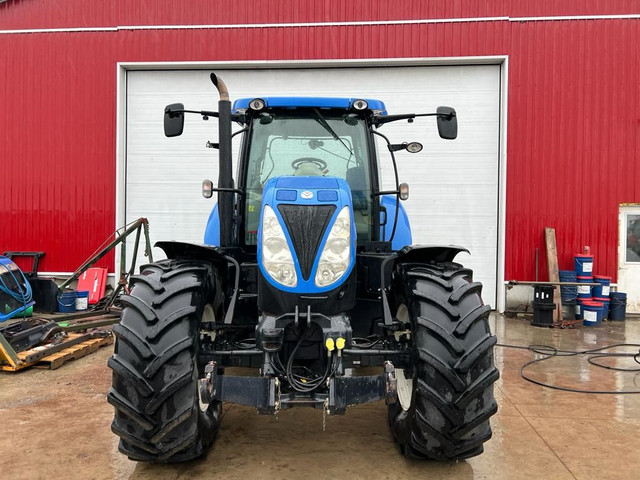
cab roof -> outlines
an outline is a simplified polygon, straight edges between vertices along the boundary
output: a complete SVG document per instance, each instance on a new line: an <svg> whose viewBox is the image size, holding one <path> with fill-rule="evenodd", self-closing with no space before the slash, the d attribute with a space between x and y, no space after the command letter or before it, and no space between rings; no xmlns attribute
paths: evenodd
<svg viewBox="0 0 640 480"><path fill-rule="evenodd" d="M353 102L359 98L333 97L260 97L265 103L265 108L290 108L313 107L320 108L351 109ZM368 109L384 115L387 114L385 105L382 101L374 99L364 99L368 104ZM249 109L249 103L257 97L245 98L237 99L233 105L233 113L237 113Z"/></svg>

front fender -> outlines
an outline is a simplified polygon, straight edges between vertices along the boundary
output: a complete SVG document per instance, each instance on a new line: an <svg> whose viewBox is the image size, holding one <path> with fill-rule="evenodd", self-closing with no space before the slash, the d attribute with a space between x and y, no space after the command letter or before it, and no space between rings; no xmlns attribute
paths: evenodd
<svg viewBox="0 0 640 480"><path fill-rule="evenodd" d="M391 276L397 265L404 263L414 263L451 262L459 253L463 252L470 253L466 248L453 245L413 245L405 247L389 256L382 261L381 268L382 292L391 283Z"/></svg>
<svg viewBox="0 0 640 480"><path fill-rule="evenodd" d="M452 262L458 254L462 252L470 253L468 249L460 246L450 245L411 245L403 248L397 252L396 263L411 262L429 262L433 261L440 262Z"/></svg>
<svg viewBox="0 0 640 480"><path fill-rule="evenodd" d="M407 246L387 258L382 262L381 269L381 294L384 324L391 327L393 320L387 295L387 288L391 282L391 275L393 271L399 264L408 263L452 262L459 253L464 252L470 253L466 248L452 245L415 245L411 246Z"/></svg>
<svg viewBox="0 0 640 480"><path fill-rule="evenodd" d="M210 261L221 270L226 271L228 262L227 257L224 253L220 252L218 247L199 244L193 244L185 242L171 241L161 241L153 245L163 250L169 259L203 260Z"/></svg>
<svg viewBox="0 0 640 480"><path fill-rule="evenodd" d="M206 245L193 244L184 242L170 241L161 241L153 245L163 250L169 259L176 259L211 262L216 268L219 275L219 280L224 293L221 299L231 296L229 304L224 315L224 323L228 324L232 322L239 290L240 266L237 260L230 256L224 253L223 249ZM229 265L232 264L234 273L233 276ZM215 279L212 280L215 285Z"/></svg>

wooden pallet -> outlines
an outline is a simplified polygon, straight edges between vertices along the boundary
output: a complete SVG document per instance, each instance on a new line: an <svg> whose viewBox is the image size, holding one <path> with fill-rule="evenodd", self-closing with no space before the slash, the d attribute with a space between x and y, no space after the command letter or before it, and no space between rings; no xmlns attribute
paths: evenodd
<svg viewBox="0 0 640 480"><path fill-rule="evenodd" d="M106 337L91 339L58 352L42 359L33 366L38 368L51 369L56 369L71 361L81 358L95 352L100 348L114 343L113 334Z"/></svg>
<svg viewBox="0 0 640 480"><path fill-rule="evenodd" d="M41 368L52 369L56 369L71 361L85 356L96 351L100 348L114 343L113 334L102 337L91 338L45 356L43 350L50 348L52 344L47 344L22 352L16 353L14 351L10 358L6 358L6 348L3 350L5 358L0 363L0 370L5 371L17 371L34 366ZM83 334L70 333L66 341L71 343L75 338L78 342ZM28 359L33 357L33 361Z"/></svg>

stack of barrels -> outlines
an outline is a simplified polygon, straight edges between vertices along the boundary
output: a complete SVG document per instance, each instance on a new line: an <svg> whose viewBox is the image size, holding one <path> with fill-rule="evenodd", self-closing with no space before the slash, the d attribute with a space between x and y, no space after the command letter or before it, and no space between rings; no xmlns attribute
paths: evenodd
<svg viewBox="0 0 640 480"><path fill-rule="evenodd" d="M574 256L574 271L560 270L559 275L561 282L571 282L582 283L586 285L570 286L562 286L561 289L563 305L575 306L575 318L583 321L583 325L591 327L601 325L603 319L616 320L624 320L626 313L626 294L621 292L610 292L611 277L593 274L594 257L586 253ZM592 282L599 284L591 287Z"/></svg>

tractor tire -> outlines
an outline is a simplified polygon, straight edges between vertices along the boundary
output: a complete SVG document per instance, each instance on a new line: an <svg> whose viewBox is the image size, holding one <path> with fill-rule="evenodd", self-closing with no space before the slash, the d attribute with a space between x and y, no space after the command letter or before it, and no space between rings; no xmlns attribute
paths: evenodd
<svg viewBox="0 0 640 480"><path fill-rule="evenodd" d="M215 272L209 264L192 261L166 260L144 266L140 275L131 278L133 286L130 294L122 297L123 308L120 324L113 327L116 337L115 352L107 364L113 371L112 386L106 398L116 408L111 430L120 437L119 450L133 460L148 462L181 462L197 458L204 454L211 445L219 427L221 403L213 401L206 405L202 402L199 391L199 372L197 359L200 337L200 322L214 294Z"/></svg>
<svg viewBox="0 0 640 480"><path fill-rule="evenodd" d="M398 371L398 401L387 408L391 431L403 454L407 457L443 461L466 459L483 453L483 443L491 438L490 417L498 411L493 392L493 384L500 376L494 364L493 349L497 338L491 334L488 322L490 307L484 305L480 296L482 284L471 282L472 272L454 263L404 266L397 276L394 289L397 293L396 298L400 320L411 324L412 358L412 372ZM401 381L405 382L404 395L402 395Z"/></svg>

